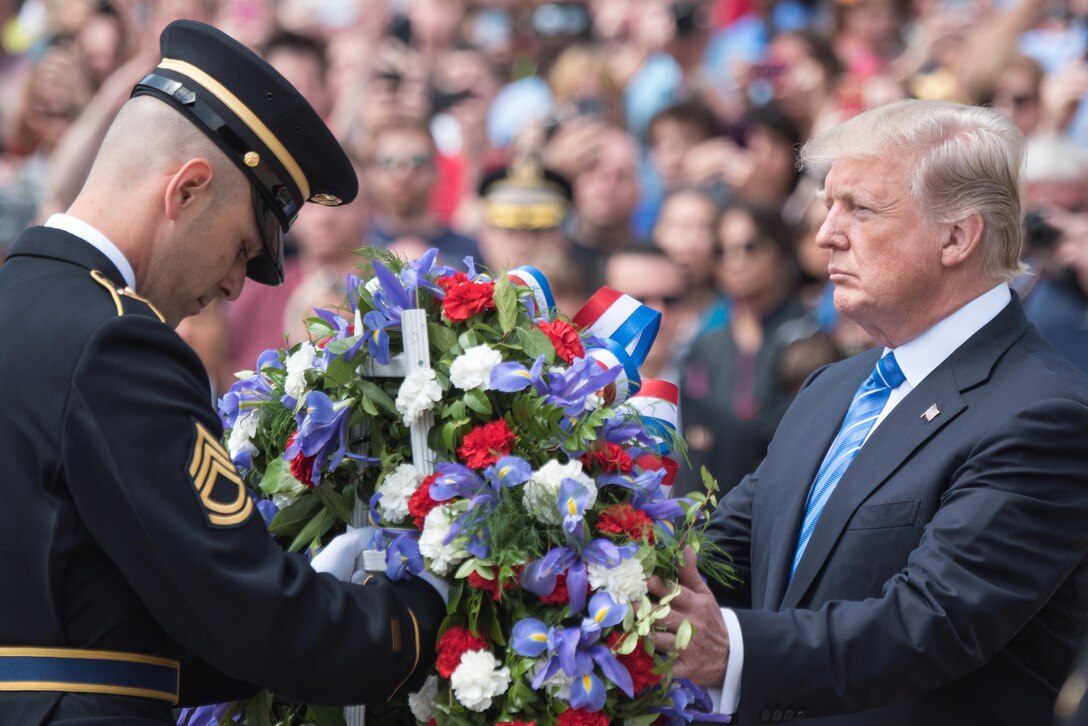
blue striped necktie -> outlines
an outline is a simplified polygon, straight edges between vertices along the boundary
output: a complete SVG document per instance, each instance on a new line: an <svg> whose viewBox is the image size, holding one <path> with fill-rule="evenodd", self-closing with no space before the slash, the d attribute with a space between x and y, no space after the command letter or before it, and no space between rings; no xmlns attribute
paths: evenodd
<svg viewBox="0 0 1088 726"><path fill-rule="evenodd" d="M871 375L856 392L839 431L818 472L810 492L790 572L791 581L822 512L835 487L863 444L887 402L892 390L904 382L905 377L891 352L878 361Z"/></svg>

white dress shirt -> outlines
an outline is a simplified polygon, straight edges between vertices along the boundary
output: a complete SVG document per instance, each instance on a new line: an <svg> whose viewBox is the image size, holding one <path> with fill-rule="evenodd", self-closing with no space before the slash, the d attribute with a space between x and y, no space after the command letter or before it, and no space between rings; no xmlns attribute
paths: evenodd
<svg viewBox="0 0 1088 726"><path fill-rule="evenodd" d="M84 221L67 214L52 214L43 226L63 230L83 240L107 256L122 275L128 287L134 291L136 282L132 266L119 249L103 233Z"/></svg>
<svg viewBox="0 0 1088 726"><path fill-rule="evenodd" d="M884 407L868 434L866 440L895 407L937 367L965 342L1001 312L1011 300L1010 287L1005 283L1000 283L989 291L971 301L934 325L917 337L894 350L896 360L905 377L905 382L892 390ZM718 713L735 714L739 700L744 654L743 639L738 619L731 609L722 608L721 612L729 637L730 647L725 677L720 695L715 688L710 691ZM886 348L884 354L892 350Z"/></svg>

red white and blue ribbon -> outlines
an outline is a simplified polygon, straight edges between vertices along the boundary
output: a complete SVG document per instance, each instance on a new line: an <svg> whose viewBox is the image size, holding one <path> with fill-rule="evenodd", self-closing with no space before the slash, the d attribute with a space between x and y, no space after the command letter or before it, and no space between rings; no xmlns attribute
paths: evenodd
<svg viewBox="0 0 1088 726"><path fill-rule="evenodd" d="M508 276L512 283L527 287L533 292L533 298L536 309L533 316L547 316L549 311L555 307L555 300L549 284L544 274L533 266L524 265L508 271Z"/></svg>
<svg viewBox="0 0 1088 726"><path fill-rule="evenodd" d="M662 456L670 452L672 439L675 435L678 416L678 387L674 384L663 380L649 379L642 382L641 389L629 399L628 404L640 417L648 432L657 439L656 452Z"/></svg>
<svg viewBox="0 0 1088 726"><path fill-rule="evenodd" d="M613 401L608 401L609 405L622 403L640 390L641 382L639 371L633 360L618 343L610 339L604 339L602 347L593 346L586 349L586 356L594 359L599 366L606 370L619 369L620 373L614 381L615 391L615 397Z"/></svg>
<svg viewBox="0 0 1088 726"><path fill-rule="evenodd" d="M614 340L630 355L636 367L641 365L652 346L660 325L661 313L644 305L634 298L607 287L601 287L571 320L576 326L599 338Z"/></svg>

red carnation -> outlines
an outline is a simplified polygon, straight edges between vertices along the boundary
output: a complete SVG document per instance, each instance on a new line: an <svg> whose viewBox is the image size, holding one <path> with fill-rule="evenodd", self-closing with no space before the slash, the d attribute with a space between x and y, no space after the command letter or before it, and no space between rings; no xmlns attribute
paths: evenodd
<svg viewBox="0 0 1088 726"><path fill-rule="evenodd" d="M437 282L444 290L446 294L442 301L443 309L447 318L452 322L462 322L485 310L494 308L494 282L473 282L463 273L456 274L439 278Z"/></svg>
<svg viewBox="0 0 1088 726"><path fill-rule="evenodd" d="M555 726L609 726L609 719L605 714L598 712L591 712L580 709L569 709L558 716L555 722Z"/></svg>
<svg viewBox="0 0 1088 726"><path fill-rule="evenodd" d="M616 654L617 659L628 671L632 677L633 689L636 695L659 684L662 680L662 676L652 670L655 666L652 656L647 653L644 646L644 642L640 639L631 653L624 655ZM626 634L619 631L613 631L609 636L606 642L607 646L614 651Z"/></svg>
<svg viewBox="0 0 1088 726"><path fill-rule="evenodd" d="M497 568L490 568L494 578L488 579L483 577L475 569L470 573L467 579L470 586L487 591L491 596L494 601L498 602L500 598L499 579ZM518 579L516 575L506 579L502 584L502 591L514 589L518 583Z"/></svg>
<svg viewBox="0 0 1088 726"><path fill-rule="evenodd" d="M549 595L540 597L540 601L546 605L559 606L569 604L570 600L566 577L564 574L558 574L555 587ZM586 586L588 593L588 582Z"/></svg>
<svg viewBox="0 0 1088 726"><path fill-rule="evenodd" d="M570 324L560 319L552 322L542 321L538 326L548 337L560 358L564 360L567 364L571 364L574 360L585 356L585 351L578 331Z"/></svg>
<svg viewBox="0 0 1088 726"><path fill-rule="evenodd" d="M311 479L316 454L308 457L303 455L301 448L299 452L296 456L290 463L290 470L292 474L297 480L308 488L313 489L314 485ZM297 435L297 430L289 436L285 444L285 449L289 448Z"/></svg>
<svg viewBox="0 0 1088 726"><path fill-rule="evenodd" d="M625 502L612 505L606 508L601 513L597 525L599 531L612 534L623 535L632 540L642 540L651 545L654 543L653 522L645 513L634 508L631 504Z"/></svg>
<svg viewBox="0 0 1088 726"><path fill-rule="evenodd" d="M409 498L408 511L418 529L422 529L425 518L430 512L441 503L431 498L430 493L430 486L438 477L437 473L427 476Z"/></svg>
<svg viewBox="0 0 1088 726"><path fill-rule="evenodd" d="M495 421L475 428L464 437L462 444L458 449L458 453L463 462L470 468L480 469L495 463L500 457L509 455L516 437L503 419Z"/></svg>
<svg viewBox="0 0 1088 726"><path fill-rule="evenodd" d="M589 469L598 468L604 472L611 473L627 474L633 471L633 460L623 447L615 443L605 442L602 446L583 455L580 459L584 468Z"/></svg>
<svg viewBox="0 0 1088 726"><path fill-rule="evenodd" d="M438 641L436 648L437 653L436 668L441 676L448 679L459 665L462 657L466 652L478 650L489 650L489 644L486 638L463 627L452 627L445 632Z"/></svg>

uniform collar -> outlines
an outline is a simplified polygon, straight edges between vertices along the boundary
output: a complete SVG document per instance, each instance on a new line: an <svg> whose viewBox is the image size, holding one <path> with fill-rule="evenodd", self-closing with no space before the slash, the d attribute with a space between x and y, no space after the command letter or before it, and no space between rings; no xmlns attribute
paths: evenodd
<svg viewBox="0 0 1088 726"><path fill-rule="evenodd" d="M64 231L86 242L104 254L114 265L121 274L127 286L135 291L136 280L132 266L122 252L102 233L93 226L78 218L67 214L54 214L49 217L44 226Z"/></svg>

